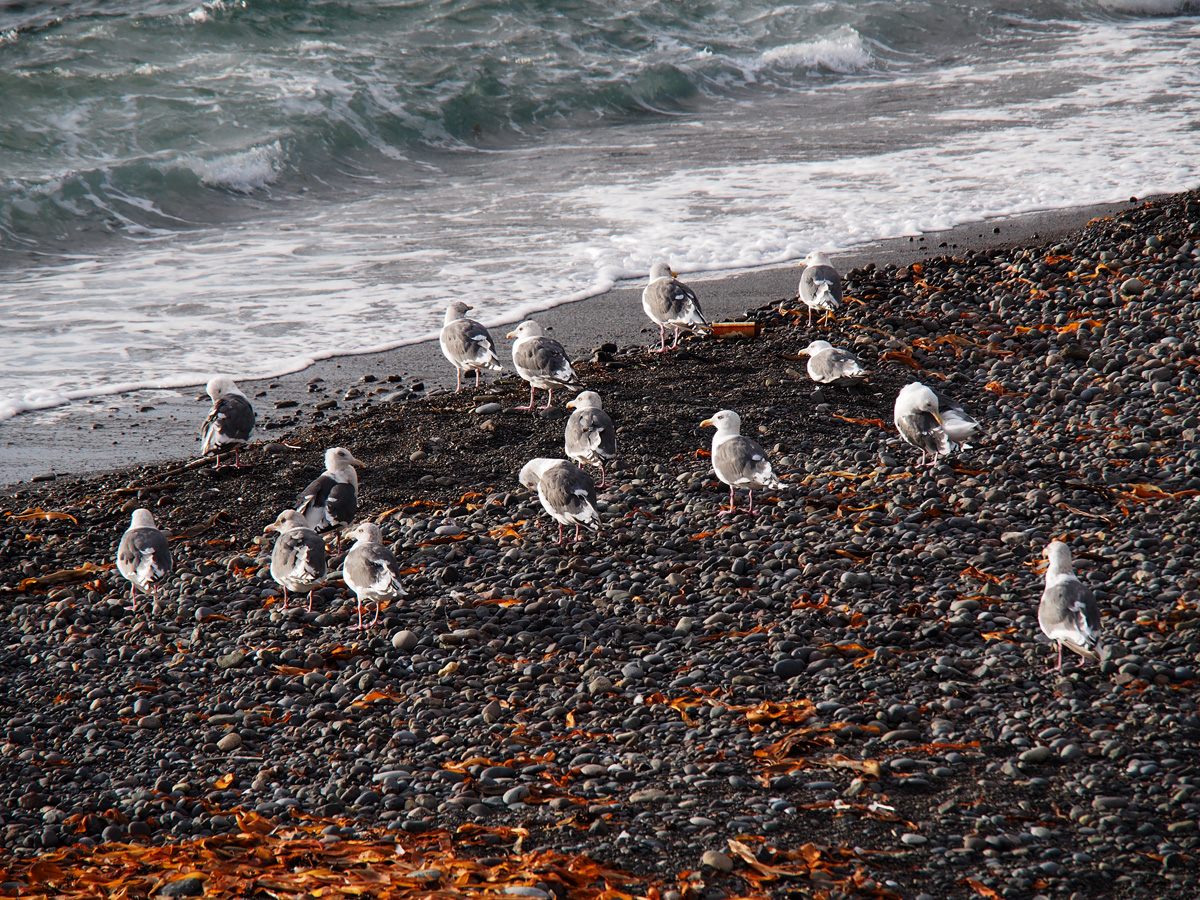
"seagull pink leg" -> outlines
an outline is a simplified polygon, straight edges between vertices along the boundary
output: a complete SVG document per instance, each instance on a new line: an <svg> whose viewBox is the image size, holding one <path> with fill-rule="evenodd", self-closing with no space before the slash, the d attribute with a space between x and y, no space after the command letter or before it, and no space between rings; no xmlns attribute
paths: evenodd
<svg viewBox="0 0 1200 900"><path fill-rule="evenodd" d="M548 390L548 397L547 404L540 408L542 409L549 409L552 404L552 398L553 390L552 388Z"/></svg>
<svg viewBox="0 0 1200 900"><path fill-rule="evenodd" d="M652 351L650 352L663 353L666 351L665 336L665 326L660 324L660 351Z"/></svg>
<svg viewBox="0 0 1200 900"><path fill-rule="evenodd" d="M462 377L461 379L462 370L456 366L456 372L457 378L456 385L456 389L455 393L459 393L461 391L462 383Z"/></svg>
<svg viewBox="0 0 1200 900"><path fill-rule="evenodd" d="M603 464L598 464L601 472L602 477L602 481L598 487L603 488L606 484L606 477L605 470Z"/></svg>

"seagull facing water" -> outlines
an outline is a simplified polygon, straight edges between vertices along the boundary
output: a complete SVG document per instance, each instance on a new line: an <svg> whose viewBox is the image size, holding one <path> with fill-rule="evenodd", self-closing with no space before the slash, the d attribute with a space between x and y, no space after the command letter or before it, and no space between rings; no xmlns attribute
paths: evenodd
<svg viewBox="0 0 1200 900"><path fill-rule="evenodd" d="M611 419L603 409L600 396L592 391L583 391L565 406L575 409L567 423L564 435L565 450L568 457L576 463L597 465L601 472L602 478L599 488L606 485L605 462L613 459L616 454L616 433Z"/></svg>
<svg viewBox="0 0 1200 900"><path fill-rule="evenodd" d="M809 326L812 326L812 314L814 310L826 312L826 322L832 314L841 304L842 292L840 277L827 256L822 251L813 251L800 263L804 268L798 285L798 296L809 309Z"/></svg>
<svg viewBox="0 0 1200 900"><path fill-rule="evenodd" d="M481 370L486 369L497 372L502 371L490 333L482 324L465 316L473 307L461 301L454 301L447 309L440 337L440 347L445 357L455 367L457 376L456 393L461 391L463 371L475 371L475 387L479 387Z"/></svg>
<svg viewBox="0 0 1200 900"><path fill-rule="evenodd" d="M576 530L575 541L579 541L580 525L586 526L593 531L597 531L600 523L595 488L592 478L573 463L559 459L535 458L526 463L519 475L520 483L527 488L535 490L544 509L559 525L558 545L563 543L563 525L574 525Z"/></svg>
<svg viewBox="0 0 1200 900"><path fill-rule="evenodd" d="M136 592L139 587L145 593L156 595L161 586L171 574L173 563L166 536L156 528L154 518L148 510L139 508L133 511L130 526L123 535L118 548L117 559L117 568L121 575L130 582L132 607L136 610Z"/></svg>
<svg viewBox="0 0 1200 900"><path fill-rule="evenodd" d="M279 533L272 551L270 570L271 577L282 587L285 609L289 604L288 591L309 594L308 611L312 609L313 591L324 582L327 571L325 545L323 539L307 526L304 516L296 510L284 510L265 530Z"/></svg>
<svg viewBox="0 0 1200 900"><path fill-rule="evenodd" d="M221 468L220 458L222 453L233 449L235 456L234 468L241 467L237 452L248 440L255 424L255 413L249 401L229 376L215 375L209 381L205 389L214 404L202 427L202 455L216 454L215 468Z"/></svg>
<svg viewBox="0 0 1200 900"><path fill-rule="evenodd" d="M660 327L660 348L659 353L666 352L665 331L668 326L674 328L674 339L670 349L676 349L681 330L692 332L700 331L709 327L695 292L687 285L677 280L676 273L665 262L653 265L649 275L649 282L643 291L642 300L643 308L649 318Z"/></svg>
<svg viewBox="0 0 1200 900"><path fill-rule="evenodd" d="M1045 586L1039 606L1038 615L1039 624L1044 634L1058 644L1057 670L1062 670L1062 651L1064 646L1085 658L1098 662L1099 658L1095 650L1099 645L1100 616L1092 591L1074 574L1070 549L1063 541L1053 541L1046 546L1043 552L1048 561L1045 577Z"/></svg>

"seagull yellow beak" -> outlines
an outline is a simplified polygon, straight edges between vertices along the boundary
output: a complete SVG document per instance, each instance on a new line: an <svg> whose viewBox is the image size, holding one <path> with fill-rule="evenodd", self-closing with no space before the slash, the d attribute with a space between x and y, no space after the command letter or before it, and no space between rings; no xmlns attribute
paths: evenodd
<svg viewBox="0 0 1200 900"><path fill-rule="evenodd" d="M511 339L516 337L517 335L516 331L512 331L505 335L506 338Z"/></svg>
<svg viewBox="0 0 1200 900"><path fill-rule="evenodd" d="M936 412L932 414L936 422L940 425L942 425L942 418L939 413Z"/></svg>
<svg viewBox="0 0 1200 900"><path fill-rule="evenodd" d="M566 408L577 408L577 403L575 398L565 404Z"/></svg>
<svg viewBox="0 0 1200 900"><path fill-rule="evenodd" d="M711 418L703 420L700 424L700 427L711 426L714 424Z"/></svg>
<svg viewBox="0 0 1200 900"><path fill-rule="evenodd" d="M365 470L367 467L363 462L351 456L350 463L357 468Z"/></svg>
<svg viewBox="0 0 1200 900"><path fill-rule="evenodd" d="M673 269L669 269L670 277L674 278L678 277L678 273Z"/></svg>

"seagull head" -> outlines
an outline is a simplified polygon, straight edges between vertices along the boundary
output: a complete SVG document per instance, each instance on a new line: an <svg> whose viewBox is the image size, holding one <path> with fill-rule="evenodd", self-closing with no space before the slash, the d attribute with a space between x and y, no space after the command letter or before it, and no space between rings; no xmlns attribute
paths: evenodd
<svg viewBox="0 0 1200 900"><path fill-rule="evenodd" d="M361 543L376 544L382 544L382 533L380 527L374 523L370 522L365 522L348 532L345 536Z"/></svg>
<svg viewBox="0 0 1200 900"><path fill-rule="evenodd" d="M532 320L526 320L521 323L512 331L506 335L506 338L519 340L544 336L544 330L540 324Z"/></svg>
<svg viewBox="0 0 1200 900"><path fill-rule="evenodd" d="M672 277L677 277L677 272L670 267L667 263L659 262L654 264L651 269L649 275L649 280L654 281L663 278Z"/></svg>
<svg viewBox="0 0 1200 900"><path fill-rule="evenodd" d="M731 410L723 410L700 422L700 427L711 426L716 428L718 434L740 434L741 419L737 413Z"/></svg>
<svg viewBox="0 0 1200 900"><path fill-rule="evenodd" d="M155 521L150 511L143 508L138 508L132 512L130 528L156 528Z"/></svg>
<svg viewBox="0 0 1200 900"><path fill-rule="evenodd" d="M901 390L897 398L896 404L901 413L927 412L941 425L942 421L937 396L931 389L918 381L907 385Z"/></svg>
<svg viewBox="0 0 1200 900"><path fill-rule="evenodd" d="M272 531L282 534L295 529L308 527L303 514L291 508L280 513L276 520L265 528L263 532Z"/></svg>
<svg viewBox="0 0 1200 900"><path fill-rule="evenodd" d="M447 306L446 319L447 323L464 318L467 312L474 308L463 301L454 301Z"/></svg>
<svg viewBox="0 0 1200 900"><path fill-rule="evenodd" d="M524 465L519 475L520 483L529 490L536 491L542 476L547 469L565 461L560 459L540 458L534 458Z"/></svg>
<svg viewBox="0 0 1200 900"><path fill-rule="evenodd" d="M365 464L355 458L349 450L343 447L328 448L325 454L325 462L326 470L332 472L343 471L348 468L353 467L365 468Z"/></svg>
<svg viewBox="0 0 1200 900"><path fill-rule="evenodd" d="M565 405L569 408L583 409L588 408L602 409L602 402L600 397L595 391L583 391Z"/></svg>
<svg viewBox="0 0 1200 900"><path fill-rule="evenodd" d="M813 340L807 347L799 351L799 355L813 356L822 351L833 349L832 345L828 341L822 340Z"/></svg>
<svg viewBox="0 0 1200 900"><path fill-rule="evenodd" d="M1072 571L1072 556L1069 546L1061 540L1055 540L1046 545L1042 554L1048 562L1047 572L1067 572Z"/></svg>
<svg viewBox="0 0 1200 900"><path fill-rule="evenodd" d="M226 375L215 375L211 377L206 386L206 391L210 398L215 402L220 398L231 394L240 395L241 393L230 376Z"/></svg>
<svg viewBox="0 0 1200 900"><path fill-rule="evenodd" d="M802 267L822 265L827 266L832 266L830 259L825 253L819 250L813 250L798 264Z"/></svg>

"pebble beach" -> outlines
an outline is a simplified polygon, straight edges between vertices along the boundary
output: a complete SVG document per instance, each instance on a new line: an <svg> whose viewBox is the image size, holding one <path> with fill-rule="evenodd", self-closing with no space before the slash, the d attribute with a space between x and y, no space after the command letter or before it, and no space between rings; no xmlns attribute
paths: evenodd
<svg viewBox="0 0 1200 900"><path fill-rule="evenodd" d="M359 374L328 389L373 405L256 432L241 469L188 466L185 459L10 487L0 499L0 772L0 896L159 896L440 896L727 898L1194 898L1200 841L1200 723L1195 700L1200 651L1197 368L1200 364L1200 192L1133 202L1049 242L955 248L906 264L864 261L842 274L847 302L832 324L811 326L791 295L758 295L730 317L758 323L756 338L684 339L675 353L648 354L649 336L570 347L582 387L598 392L618 428L618 457L600 494L601 531L556 547L557 528L515 475L532 456L561 457L565 396L544 413L517 412L528 388L511 374L455 395L395 375ZM386 607L370 631L354 632L355 599L333 575L308 610L283 607L263 530L317 474L325 448L342 445L368 465L360 476L360 520L374 520L405 569L408 597ZM1052 538L1067 541L1102 610L1101 662L1070 658L1061 673L1037 625L1041 550ZM766 449L786 488L755 495L758 517L718 515L729 494L709 468L703 419L727 407ZM892 400L913 379L950 395L983 424L979 438L930 470L892 426ZM112 566L120 536L140 506L169 534L176 572L157 599L128 610L128 587ZM814 388L797 352L817 337L854 351L873 375L862 388Z"/></svg>

